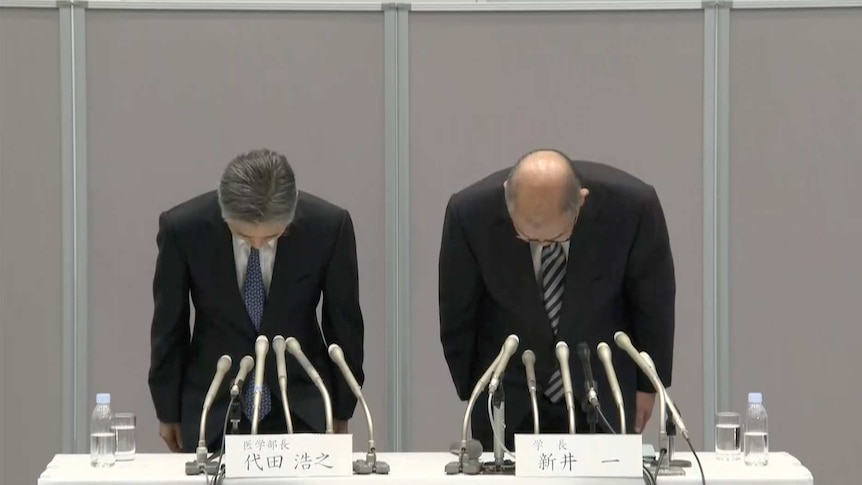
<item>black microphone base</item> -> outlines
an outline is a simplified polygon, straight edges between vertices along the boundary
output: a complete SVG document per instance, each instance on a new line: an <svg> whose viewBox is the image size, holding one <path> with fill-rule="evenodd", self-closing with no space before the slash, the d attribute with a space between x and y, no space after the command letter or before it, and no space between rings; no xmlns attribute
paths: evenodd
<svg viewBox="0 0 862 485"><path fill-rule="evenodd" d="M493 475L515 475L515 463L511 460L504 460L501 465L494 461L489 461L482 464L482 474Z"/></svg>

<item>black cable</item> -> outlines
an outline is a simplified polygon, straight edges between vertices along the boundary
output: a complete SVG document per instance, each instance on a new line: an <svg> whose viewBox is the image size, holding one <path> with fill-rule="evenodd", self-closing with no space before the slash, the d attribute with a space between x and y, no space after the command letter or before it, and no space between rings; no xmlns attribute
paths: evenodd
<svg viewBox="0 0 862 485"><path fill-rule="evenodd" d="M702 466L701 462L690 440L687 436L683 436L688 445L696 460L701 475L702 481L702 485L706 485L705 475Z"/></svg>
<svg viewBox="0 0 862 485"><path fill-rule="evenodd" d="M222 440L221 449L217 465L216 472L213 476L212 485L216 485L220 475L222 475L222 461L225 451L225 447L226 437L230 414L229 410L235 399L235 397L231 396L228 406L228 412L226 413L223 428Z"/></svg>
<svg viewBox="0 0 862 485"><path fill-rule="evenodd" d="M653 483L657 483L657 480L661 464L662 463L664 458L667 453L667 449L661 449L657 460L656 465L655 473L652 475Z"/></svg>
<svg viewBox="0 0 862 485"><path fill-rule="evenodd" d="M612 426L611 426L606 417L599 406L596 406L595 408L599 417L601 420L604 427L612 434L616 434L616 432Z"/></svg>
<svg viewBox="0 0 862 485"><path fill-rule="evenodd" d="M656 482L646 465L643 466L643 471L644 481L649 485L656 485Z"/></svg>
<svg viewBox="0 0 862 485"><path fill-rule="evenodd" d="M603 425L611 434L617 434L614 428L610 424L606 417L599 406L596 406L596 411L598 416L601 420ZM657 485L655 480L646 465L643 465L643 474L644 480L647 485Z"/></svg>

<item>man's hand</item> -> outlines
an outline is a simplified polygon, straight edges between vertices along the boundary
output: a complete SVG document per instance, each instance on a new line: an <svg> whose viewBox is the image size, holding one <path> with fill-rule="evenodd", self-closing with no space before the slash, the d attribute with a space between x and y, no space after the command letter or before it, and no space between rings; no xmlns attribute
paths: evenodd
<svg viewBox="0 0 862 485"><path fill-rule="evenodd" d="M634 429L636 433L642 433L646 426L652 414L654 406L656 395L655 393L648 393L637 391L636 396L635 425Z"/></svg>
<svg viewBox="0 0 862 485"><path fill-rule="evenodd" d="M346 434L348 431L348 421L337 420L333 420L333 432L337 434Z"/></svg>
<svg viewBox="0 0 862 485"><path fill-rule="evenodd" d="M182 446L181 427L180 423L163 423L159 422L159 434L168 447L173 452L182 452Z"/></svg>

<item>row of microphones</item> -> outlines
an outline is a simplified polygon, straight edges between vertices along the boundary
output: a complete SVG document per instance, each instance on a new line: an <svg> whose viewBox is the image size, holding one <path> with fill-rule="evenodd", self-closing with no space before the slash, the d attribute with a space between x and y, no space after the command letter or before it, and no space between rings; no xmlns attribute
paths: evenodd
<svg viewBox="0 0 862 485"><path fill-rule="evenodd" d="M292 434L294 430L288 401L286 352L291 354L300 365L320 393L324 404L325 422L325 433L329 434L333 433L333 414L330 394L321 376L305 355L297 338L278 335L273 338L271 347L276 359L276 370L285 421L288 434ZM253 384L251 434L258 434L258 428L264 381L265 361L270 348L269 340L264 336L259 336L255 342L255 357L246 354L241 360L239 369L229 389L230 402L229 411L238 400L250 372L254 369ZM361 391L361 387L349 368L340 345L332 343L328 349L329 357L340 371L352 392L363 407L367 423L369 438L369 447L365 460L356 460L353 467L356 474L368 474L372 473L385 474L389 472L389 465L377 459L373 430L373 424L370 410ZM205 398L202 410L195 466L199 470L209 470L205 434L207 416L222 382L232 363L230 356L224 354L217 362L215 374Z"/></svg>
<svg viewBox="0 0 862 485"><path fill-rule="evenodd" d="M458 460L447 464L445 470L447 474L477 474L490 471L480 462L482 447L477 441L467 439L471 415L478 399L486 387L489 394L489 409L493 412L490 417L494 439L495 463L499 468L498 445L503 440L502 405L495 396L502 395L502 378L509 361L517 350L520 339L514 333L506 338L498 354L478 380L472 391L463 417L460 442L453 444L452 451L458 455ZM662 414L669 412L673 423L682 436L688 440L688 432L678 410L658 376L654 363L647 353L638 351L624 332L620 331L614 334L615 344L630 357L651 382L659 395ZM592 371L590 346L583 341L576 345L576 352L584 373L584 394L581 404L589 422L591 432L596 432L597 417L601 415L604 426L610 426L601 411L597 384ZM564 399L567 412L569 433L574 434L576 429L575 416L576 400L571 377L569 348L567 342L559 341L555 346L555 356L558 362ZM610 346L605 342L600 342L596 348L597 356L604 368L613 401L619 411L620 433L626 434L626 419L623 397L613 362ZM522 353L521 360L525 368L527 388L530 398L534 434L540 433L540 421L537 399L538 389L535 370L536 356L532 350L528 349ZM659 423L664 434L664 420ZM499 409L499 414L492 411Z"/></svg>

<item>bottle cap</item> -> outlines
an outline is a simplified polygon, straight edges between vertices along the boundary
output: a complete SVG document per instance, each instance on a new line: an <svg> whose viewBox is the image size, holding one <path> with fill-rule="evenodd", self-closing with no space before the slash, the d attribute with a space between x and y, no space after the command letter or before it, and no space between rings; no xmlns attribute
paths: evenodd
<svg viewBox="0 0 862 485"><path fill-rule="evenodd" d="M762 404L763 400L762 393L756 392L752 392L748 394L748 402L751 404Z"/></svg>
<svg viewBox="0 0 862 485"><path fill-rule="evenodd" d="M111 400L111 396L110 393L98 393L96 396L96 403L99 404L110 404Z"/></svg>

